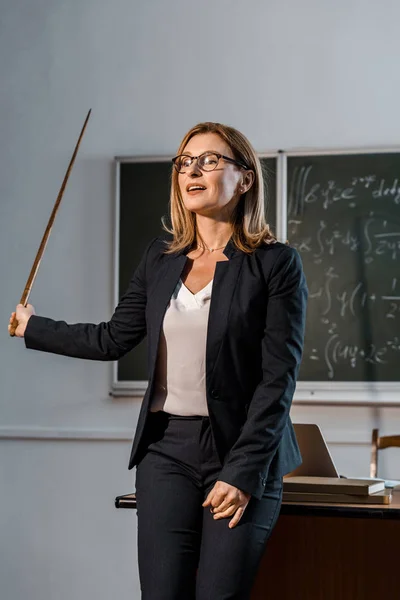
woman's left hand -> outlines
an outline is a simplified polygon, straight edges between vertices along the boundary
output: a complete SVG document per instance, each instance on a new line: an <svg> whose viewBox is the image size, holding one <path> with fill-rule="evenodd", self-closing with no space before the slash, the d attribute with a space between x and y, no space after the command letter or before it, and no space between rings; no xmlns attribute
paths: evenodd
<svg viewBox="0 0 400 600"><path fill-rule="evenodd" d="M211 510L216 520L233 516L229 523L229 527L231 528L237 525L243 514L251 497L251 495L223 481L217 481L209 493L202 506L204 507L211 506Z"/></svg>

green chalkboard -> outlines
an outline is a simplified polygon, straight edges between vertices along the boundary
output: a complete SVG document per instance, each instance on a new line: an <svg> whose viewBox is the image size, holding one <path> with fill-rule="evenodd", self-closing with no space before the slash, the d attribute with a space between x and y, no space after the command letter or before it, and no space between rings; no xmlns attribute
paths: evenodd
<svg viewBox="0 0 400 600"><path fill-rule="evenodd" d="M168 214L169 195L172 163L167 159L149 160L137 159L118 159L117 163L119 188L117 195L117 200L119 207L118 267L119 297L123 294L148 242L155 236L169 237L162 229L161 217ZM117 382L129 382L146 381L148 376L146 365L147 347L145 340L118 362L117 371ZM267 220L275 233L276 221L276 157L261 157L266 187L266 210Z"/></svg>
<svg viewBox="0 0 400 600"><path fill-rule="evenodd" d="M400 381L400 153L386 152L363 154L331 154L317 156L307 155L288 156L288 239L301 253L310 293L309 298L304 357L299 376L300 381L338 381L351 382L370 381Z"/></svg>

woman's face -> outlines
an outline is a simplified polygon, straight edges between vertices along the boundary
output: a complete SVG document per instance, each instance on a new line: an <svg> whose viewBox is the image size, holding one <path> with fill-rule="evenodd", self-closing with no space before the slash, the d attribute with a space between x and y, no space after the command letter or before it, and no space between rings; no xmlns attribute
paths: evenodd
<svg viewBox="0 0 400 600"><path fill-rule="evenodd" d="M196 160L187 168L185 173L178 173L178 182L184 204L187 209L195 213L215 218L223 213L229 214L235 206L241 194L249 188L243 187L246 171L236 165L221 158L216 168L212 171L202 171L199 167ZM235 158L228 144L215 133L196 134L189 140L182 153L193 156L198 156L205 152L215 152L231 158ZM194 186L201 186L202 189L190 189Z"/></svg>

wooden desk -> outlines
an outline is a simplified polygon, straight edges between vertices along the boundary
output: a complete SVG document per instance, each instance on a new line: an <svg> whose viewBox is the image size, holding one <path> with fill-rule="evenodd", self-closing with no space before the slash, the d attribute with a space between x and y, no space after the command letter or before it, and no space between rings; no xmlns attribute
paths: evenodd
<svg viewBox="0 0 400 600"><path fill-rule="evenodd" d="M356 505L307 503L301 504L285 502L282 506L280 516L266 548L252 594L251 600L379 600L383 598L400 599L400 491L395 491L391 505ZM136 508L133 494L116 498L116 506L120 508Z"/></svg>

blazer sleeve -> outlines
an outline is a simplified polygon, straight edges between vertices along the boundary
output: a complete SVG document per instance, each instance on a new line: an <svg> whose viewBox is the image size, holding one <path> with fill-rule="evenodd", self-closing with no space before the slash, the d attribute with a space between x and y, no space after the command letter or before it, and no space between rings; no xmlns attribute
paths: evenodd
<svg viewBox="0 0 400 600"><path fill-rule="evenodd" d="M285 246L278 256L270 276L268 286L268 300L264 333L262 341L262 366L263 378L256 388L248 408L247 418L240 434L227 456L218 479L224 481L248 493L260 498L264 488L270 465L280 443L288 418L295 387L302 354L305 324L306 306L308 292L299 254L295 249Z"/></svg>
<svg viewBox="0 0 400 600"><path fill-rule="evenodd" d="M97 324L87 323L68 324L64 321L57 321L44 317L32 315L28 321L24 336L26 348L78 358L107 361L112 360L117 360L138 344L146 336L146 323L145 312L147 299L146 286L146 266L150 250L157 238L154 238L147 247L145 252L139 264L132 277L127 290L116 307L110 321Z"/></svg>

